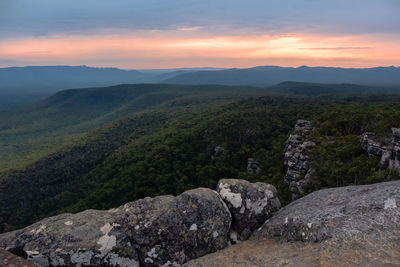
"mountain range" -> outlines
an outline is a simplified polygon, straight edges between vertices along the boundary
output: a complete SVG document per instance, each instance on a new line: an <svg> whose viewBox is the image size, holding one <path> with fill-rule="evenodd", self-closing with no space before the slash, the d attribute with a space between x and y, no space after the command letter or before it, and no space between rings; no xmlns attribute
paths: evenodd
<svg viewBox="0 0 400 267"><path fill-rule="evenodd" d="M84 66L30 66L28 67L13 67L0 69L0 111L27 104L43 99L61 90L75 88L106 86L121 84L148 83L162 83L196 85L202 84L267 86L289 81L315 83L348 83L386 87L400 86L400 67L384 67L360 69L355 69L320 67L309 67L305 66L294 68L271 66L262 66L244 69L187 68L178 69L144 70L124 70L116 68L95 68Z"/></svg>

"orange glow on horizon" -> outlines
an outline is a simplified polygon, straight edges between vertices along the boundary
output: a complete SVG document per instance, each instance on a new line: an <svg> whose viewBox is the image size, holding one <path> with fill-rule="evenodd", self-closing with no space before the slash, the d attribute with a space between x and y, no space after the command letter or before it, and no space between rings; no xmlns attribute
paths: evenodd
<svg viewBox="0 0 400 267"><path fill-rule="evenodd" d="M127 35L69 36L61 36L30 38L0 41L0 58L18 62L22 65L53 65L57 64L70 65L113 66L123 68L135 68L139 69L152 68L201 67L249 67L259 65L297 66L302 65L317 66L368 67L394 65L400 65L400 40L377 35L333 36L308 35L299 33L287 35L231 36L181 36L182 32L193 32L184 28L180 33L170 34L152 32L147 34Z"/></svg>

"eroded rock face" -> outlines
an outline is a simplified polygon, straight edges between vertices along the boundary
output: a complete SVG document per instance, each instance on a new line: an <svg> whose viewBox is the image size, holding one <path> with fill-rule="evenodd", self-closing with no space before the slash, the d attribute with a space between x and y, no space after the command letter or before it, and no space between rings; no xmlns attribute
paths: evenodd
<svg viewBox="0 0 400 267"><path fill-rule="evenodd" d="M221 179L217 186L217 190L227 205L232 215L232 229L231 238L233 242L236 239L243 240L247 239L253 231L259 227L279 209L281 205L277 196L277 192L274 186L263 183L249 183L248 181L235 179Z"/></svg>
<svg viewBox="0 0 400 267"><path fill-rule="evenodd" d="M293 202L283 208L270 219L266 221L262 228L253 234L253 238L262 237L276 237L288 241L310 241L317 242L332 238L337 238L341 239L350 238L354 238L360 235L373 233L377 236L381 235L381 238L389 238L389 234L400 236L400 181L387 182L369 185L344 187L319 190Z"/></svg>
<svg viewBox="0 0 400 267"><path fill-rule="evenodd" d="M45 219L23 229L0 235L0 247L8 249L17 247L22 244L30 259L42 266L140 266L153 266L181 264L189 260L223 248L228 245L228 233L230 228L231 218L229 211L217 192L209 189L199 189L188 191L177 197L169 196L142 199L111 210L105 211L88 210L77 214L65 214Z"/></svg>
<svg viewBox="0 0 400 267"><path fill-rule="evenodd" d="M381 157L385 151L386 149L386 147L381 145L380 142L376 141L375 138L375 134L371 132L365 132L367 133L363 133L360 137L361 143L362 148L367 151L368 156L376 156Z"/></svg>
<svg viewBox="0 0 400 267"><path fill-rule="evenodd" d="M382 155L381 159L381 163L383 166L396 170L400 175L400 128L392 128L392 136L391 140L386 149Z"/></svg>
<svg viewBox="0 0 400 267"><path fill-rule="evenodd" d="M392 135L390 140L387 146L383 145L375 139L375 134L370 132L363 133L360 137L361 143L362 148L367 152L368 156L376 156L381 158L380 162L383 167L389 168L395 170L400 174L400 128L392 128Z"/></svg>
<svg viewBox="0 0 400 267"><path fill-rule="evenodd" d="M306 141L306 137L308 133L312 130L312 126L310 121L302 120L298 120L295 126L295 130L289 137L286 143L284 154L284 158L285 174L284 179L289 186L289 189L292 193L292 199L296 199L305 193L305 189L311 182L311 177L315 171L309 166L310 162L310 158L307 153L309 149L315 145L315 143L311 141Z"/></svg>

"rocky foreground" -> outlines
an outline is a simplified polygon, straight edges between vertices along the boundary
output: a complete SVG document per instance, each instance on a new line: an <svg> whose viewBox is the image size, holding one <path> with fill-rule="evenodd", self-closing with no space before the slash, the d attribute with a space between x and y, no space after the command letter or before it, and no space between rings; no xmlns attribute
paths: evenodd
<svg viewBox="0 0 400 267"><path fill-rule="evenodd" d="M321 190L295 201L283 208L264 224L261 228L254 232L249 240L223 250L187 263L186 266L400 266L400 181L389 182L363 186L354 186Z"/></svg>
<svg viewBox="0 0 400 267"><path fill-rule="evenodd" d="M188 266L332 266L340 265L383 266L400 266L400 181L396 181L363 186L355 186L320 190L297 200L281 209L274 186L258 183L253 184L242 180L226 179L220 181L216 191L201 188L185 192L178 197L166 196L142 199L108 211L89 210L76 214L64 214L46 219L23 229L0 235L0 247L23 256L28 256L28 260L41 266L179 266L184 264ZM250 241L240 241L250 237Z"/></svg>

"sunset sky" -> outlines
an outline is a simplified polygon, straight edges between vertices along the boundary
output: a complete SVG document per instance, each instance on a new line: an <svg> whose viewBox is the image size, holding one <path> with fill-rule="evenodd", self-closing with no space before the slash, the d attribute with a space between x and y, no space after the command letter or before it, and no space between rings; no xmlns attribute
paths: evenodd
<svg viewBox="0 0 400 267"><path fill-rule="evenodd" d="M34 65L71 65L110 66L131 69L191 67L248 67L260 65L299 66L303 65L314 66L364 67L400 65L400 0L394 0L127 0L0 0L0 67Z"/></svg>

